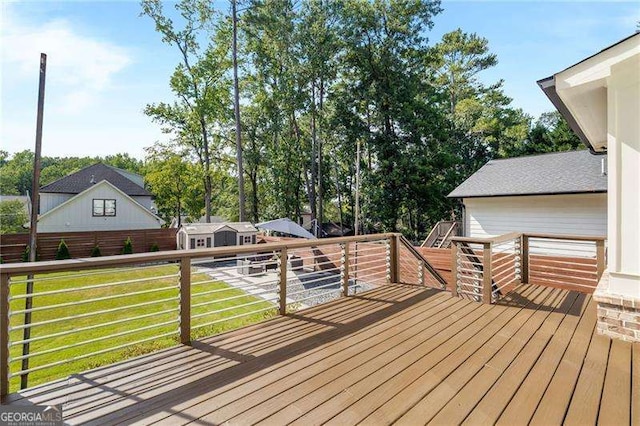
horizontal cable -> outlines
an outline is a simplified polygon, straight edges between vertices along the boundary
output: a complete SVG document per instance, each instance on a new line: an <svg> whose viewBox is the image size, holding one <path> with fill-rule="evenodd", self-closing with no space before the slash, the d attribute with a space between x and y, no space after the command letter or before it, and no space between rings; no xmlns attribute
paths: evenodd
<svg viewBox="0 0 640 426"><path fill-rule="evenodd" d="M71 302L54 305L50 305L16 311L11 313L12 316L29 312L36 312L40 311L58 309L63 307L76 306L82 304L92 303L120 298L165 291L179 289L179 286L173 284L173 286L128 293L126 293L98 298L82 300Z"/></svg>
<svg viewBox="0 0 640 426"><path fill-rule="evenodd" d="M142 343L177 334L178 330L176 329L175 331L162 334L147 338L98 351L81 355L40 366L16 372L9 375L10 378L27 374L37 371L53 367L67 363L87 358L98 355L133 346Z"/></svg>
<svg viewBox="0 0 640 426"><path fill-rule="evenodd" d="M262 299L257 301L239 305L237 305L226 308L200 314L192 315L191 319L196 319L202 317L208 316L225 312L242 308L248 306L256 305L257 304L270 302L273 300L277 300L277 297L272 299Z"/></svg>
<svg viewBox="0 0 640 426"><path fill-rule="evenodd" d="M86 272L81 274L79 273L63 274L52 276L46 276L42 277L36 276L32 279L12 279L12 284L23 284L29 282L34 282L32 283L75 278L107 274L111 274L115 272L122 272L122 271L135 268L137 270L164 267L170 266L170 263L164 263L160 265L136 266L102 269L96 271Z"/></svg>
<svg viewBox="0 0 640 426"><path fill-rule="evenodd" d="M49 325L56 323L75 320L80 318L84 318L98 315L111 313L124 310L164 303L174 301L179 301L181 297L177 296L153 301L131 305L121 306L114 308L85 313L76 315L38 322L30 323L32 324L12 326L9 331L19 330L27 328L32 328L40 326Z"/></svg>
<svg viewBox="0 0 640 426"><path fill-rule="evenodd" d="M253 296L258 296L259 294L278 293L277 289L275 290L261 290L263 291L247 294L249 293L229 297L220 299L216 299L204 302L196 303L197 304L192 304L192 308L211 305L237 299L250 297Z"/></svg>
<svg viewBox="0 0 640 426"><path fill-rule="evenodd" d="M205 323L193 326L190 328L193 330L204 327L232 320L239 318L256 314L262 312L275 309L275 307L268 307L245 313L239 314L232 316L220 319Z"/></svg>
<svg viewBox="0 0 640 426"><path fill-rule="evenodd" d="M294 282L293 285L304 285L313 283L318 282L326 281L327 280L336 279L340 280L341 279L340 274L334 274L331 276L324 276L311 280L307 280L298 282ZM287 280L287 284L291 284L290 280Z"/></svg>
<svg viewBox="0 0 640 426"><path fill-rule="evenodd" d="M287 293L287 297L291 296L321 289L332 286L341 286L342 282L340 281L330 283L319 286L313 287L315 288L306 289L298 291Z"/></svg>
<svg viewBox="0 0 640 426"><path fill-rule="evenodd" d="M27 340L14 341L9 345L12 346L19 345L25 343L30 343L43 340L77 333L114 325L126 322L131 322L147 318L164 315L171 313L180 313L179 307L166 310L138 316L134 317L126 318L100 324L78 328L48 335L35 337Z"/></svg>
<svg viewBox="0 0 640 426"><path fill-rule="evenodd" d="M173 324L179 324L179 319L177 318L170 321L167 321L160 323L121 332L88 340L45 350L39 352L35 352L25 355L10 358L9 362L19 361L23 359L31 359L31 358L57 352L77 347L110 339L124 336L140 332Z"/></svg>
<svg viewBox="0 0 640 426"><path fill-rule="evenodd" d="M292 302L287 303L292 304L302 302L313 298L320 297L337 292L338 292L342 291L341 287L340 289L336 289L323 292L319 294L314 295L299 299L296 300Z"/></svg>
<svg viewBox="0 0 640 426"><path fill-rule="evenodd" d="M14 300L27 298L66 293L94 289L124 285L157 280L162 279L178 277L181 275L179 274L175 274L153 277L139 279L116 282L102 284L83 287L76 287L72 288L32 293L28 294L23 294L10 297L10 300Z"/></svg>

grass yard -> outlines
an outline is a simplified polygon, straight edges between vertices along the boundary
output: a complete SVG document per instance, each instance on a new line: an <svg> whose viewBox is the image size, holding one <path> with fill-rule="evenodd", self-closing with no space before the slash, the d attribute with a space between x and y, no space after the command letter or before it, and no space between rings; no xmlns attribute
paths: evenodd
<svg viewBox="0 0 640 426"><path fill-rule="evenodd" d="M37 369L29 374L28 386L30 387L77 373L178 344L179 314L178 265L168 264L146 267L136 267L91 271L86 275L65 273L37 275L34 289L32 323L44 323L31 329L30 354L37 354L29 359L29 369ZM220 300L218 303L192 308L192 315L211 312L207 315L192 321L192 326L244 314L249 315L231 319L192 331L192 339L208 336L263 320L277 314L275 306L220 282L211 282L192 287L192 304ZM26 284L23 277L13 277L11 287L11 329L24 325L24 313ZM11 347L11 372L20 371L23 345L17 344ZM11 343L23 340L23 329L10 332ZM13 377L10 382L10 392L19 391L20 377ZM203 274L193 274L192 283L212 279ZM212 312L252 302L256 304L217 313ZM104 284L135 280L139 281L113 286L100 286ZM71 292L57 292L65 289L79 289ZM55 305L61 306L49 309L37 309ZM260 310L265 311L248 314Z"/></svg>

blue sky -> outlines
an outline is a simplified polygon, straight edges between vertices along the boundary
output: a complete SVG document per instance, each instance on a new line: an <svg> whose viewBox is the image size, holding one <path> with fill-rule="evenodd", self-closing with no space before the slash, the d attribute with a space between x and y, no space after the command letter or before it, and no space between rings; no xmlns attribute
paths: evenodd
<svg viewBox="0 0 640 426"><path fill-rule="evenodd" d="M4 2L1 7L1 74L0 149L12 152L34 148L39 52L48 52L48 63L43 145L43 155L60 156L108 155L123 151L143 159L144 148L166 137L141 111L147 103L172 100L166 84L178 58L174 50L162 44L150 20L139 16L138 1L107 1L91 2L69 1L36 1ZM633 33L640 18L638 2L448 1L442 3L444 11L434 19L434 28L428 35L431 43L437 42L443 34L459 27L488 39L491 51L497 54L499 63L495 68L485 71L481 78L489 84L503 78L506 94L514 100L513 105L534 116L553 108L536 85L536 80L553 74ZM227 2L216 0L225 10Z"/></svg>

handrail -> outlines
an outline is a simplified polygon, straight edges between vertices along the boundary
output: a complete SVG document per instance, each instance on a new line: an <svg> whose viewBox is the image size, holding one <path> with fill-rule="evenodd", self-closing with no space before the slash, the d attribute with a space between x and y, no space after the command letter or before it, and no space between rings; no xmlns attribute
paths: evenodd
<svg viewBox="0 0 640 426"><path fill-rule="evenodd" d="M447 241L450 237L452 233L457 228L458 224L457 222L453 222L446 233L445 234L440 243L438 246L438 248L442 248L442 247Z"/></svg>
<svg viewBox="0 0 640 426"><path fill-rule="evenodd" d="M608 238L605 236L591 236L573 235L559 234L561 235L538 233L524 233L527 237L532 238L548 239L561 240L588 241L604 241Z"/></svg>
<svg viewBox="0 0 640 426"><path fill-rule="evenodd" d="M508 233L493 237L453 237L451 241L465 242L469 243L490 244L488 243L496 244L511 240L519 237L523 235L523 233L513 232Z"/></svg>
<svg viewBox="0 0 640 426"><path fill-rule="evenodd" d="M404 236L400 234L399 237L400 242L416 257L421 260L426 268L439 283L443 287L441 288L446 288L446 281L440 274L421 253L417 250L415 248Z"/></svg>
<svg viewBox="0 0 640 426"><path fill-rule="evenodd" d="M28 262L16 264L0 264L0 274L17 275L61 271L69 271L146 263L165 261L173 261L188 258L192 259L209 257L252 253L266 251L275 251L285 249L308 248L343 243L376 241L381 239L390 238L400 234L394 233L384 233L355 236L270 243L251 245L220 247L170 251L86 258L53 261L35 262Z"/></svg>

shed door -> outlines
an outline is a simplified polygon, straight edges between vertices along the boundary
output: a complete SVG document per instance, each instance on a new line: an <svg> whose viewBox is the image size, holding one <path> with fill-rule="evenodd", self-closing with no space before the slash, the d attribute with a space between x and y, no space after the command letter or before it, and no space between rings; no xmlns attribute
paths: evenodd
<svg viewBox="0 0 640 426"><path fill-rule="evenodd" d="M220 231L215 233L214 238L214 247L229 246L235 246L237 243L237 233L232 231Z"/></svg>

